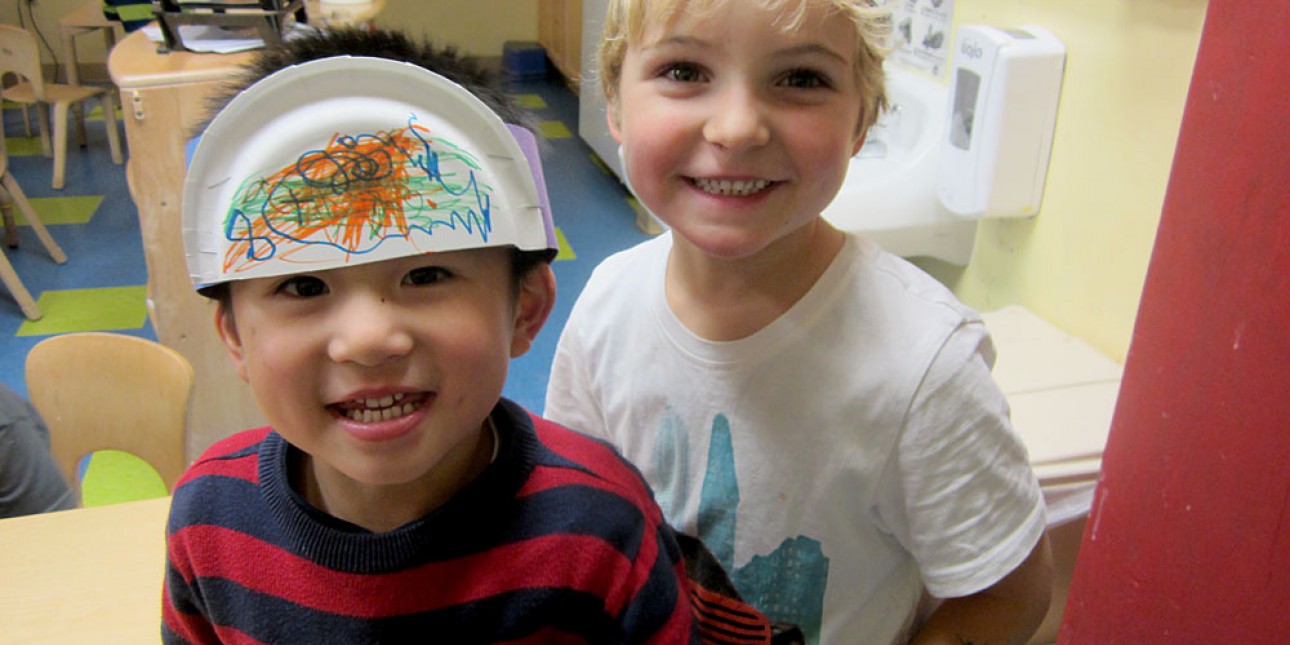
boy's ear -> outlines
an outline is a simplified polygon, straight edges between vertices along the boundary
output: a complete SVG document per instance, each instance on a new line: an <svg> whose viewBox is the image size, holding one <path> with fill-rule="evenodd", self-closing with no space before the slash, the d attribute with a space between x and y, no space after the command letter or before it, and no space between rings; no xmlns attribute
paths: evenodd
<svg viewBox="0 0 1290 645"><path fill-rule="evenodd" d="M857 138L854 144L851 156L853 157L858 154L863 145L865 141L867 136L867 132L865 133L861 133Z"/></svg>
<svg viewBox="0 0 1290 645"><path fill-rule="evenodd" d="M221 303L216 306L214 317L215 327L233 362L239 376L243 381L247 381L244 358L243 346L236 328L233 312L227 309L225 304Z"/></svg>
<svg viewBox="0 0 1290 645"><path fill-rule="evenodd" d="M527 352L552 311L555 302L556 290L554 273L548 264L544 264L529 272L524 279L519 291L512 337L510 356L516 358Z"/></svg>
<svg viewBox="0 0 1290 645"><path fill-rule="evenodd" d="M619 112L616 98L607 98L606 111L606 116L609 132L616 142L622 143L621 134L619 130Z"/></svg>

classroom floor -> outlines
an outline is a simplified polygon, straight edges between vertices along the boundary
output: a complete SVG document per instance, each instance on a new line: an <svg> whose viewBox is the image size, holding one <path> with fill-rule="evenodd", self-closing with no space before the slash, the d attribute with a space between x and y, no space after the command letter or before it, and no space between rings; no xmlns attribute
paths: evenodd
<svg viewBox="0 0 1290 645"><path fill-rule="evenodd" d="M145 306L147 274L136 209L125 184L125 167L111 164L103 120L93 116L89 124L89 145L82 150L70 141L64 190L51 189L52 160L41 155L39 138L25 136L21 109L4 106L4 131L10 158L10 170L69 259L63 266L54 263L19 214L19 247L3 250L44 314L39 321L27 321L9 291L0 285L0 381L25 397L24 360L33 345L52 334L108 330L156 340ZM636 212L628 193L577 135L578 98L558 77L542 81L510 84L511 94L540 120L543 166L562 249L554 265L559 295L552 315L531 351L513 362L505 395L539 413L543 407L549 365L559 333L573 303L594 266L606 256L648 238L635 226Z"/></svg>

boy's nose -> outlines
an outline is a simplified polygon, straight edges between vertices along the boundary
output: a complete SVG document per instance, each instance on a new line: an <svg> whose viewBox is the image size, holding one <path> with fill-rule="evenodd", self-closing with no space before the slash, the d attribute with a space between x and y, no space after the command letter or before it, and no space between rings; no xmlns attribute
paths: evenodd
<svg viewBox="0 0 1290 645"><path fill-rule="evenodd" d="M721 92L714 103L712 111L704 126L703 133L707 141L726 149L735 151L764 145L770 140L770 129L762 110L762 106L752 91L741 87L730 87Z"/></svg>
<svg viewBox="0 0 1290 645"><path fill-rule="evenodd" d="M373 367L408 354L413 346L414 340L400 320L396 309L379 298L371 298L349 303L344 315L340 316L328 345L328 352L331 359L338 363L354 363L364 366Z"/></svg>

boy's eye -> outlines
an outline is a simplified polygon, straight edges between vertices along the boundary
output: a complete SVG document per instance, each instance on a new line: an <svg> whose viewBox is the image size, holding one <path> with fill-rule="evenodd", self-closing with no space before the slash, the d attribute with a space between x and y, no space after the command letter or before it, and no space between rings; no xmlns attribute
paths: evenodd
<svg viewBox="0 0 1290 645"><path fill-rule="evenodd" d="M306 298L319 296L328 292L327 284L317 277L305 275L292 277L283 282L278 288L279 291L288 295Z"/></svg>
<svg viewBox="0 0 1290 645"><path fill-rule="evenodd" d="M662 70L661 76L668 80L683 83L693 83L702 81L702 74L698 66L692 63L682 63L671 63Z"/></svg>
<svg viewBox="0 0 1290 645"><path fill-rule="evenodd" d="M826 76L814 70L808 69L795 69L787 73L784 78L782 84L788 87L800 89L827 88L831 86Z"/></svg>
<svg viewBox="0 0 1290 645"><path fill-rule="evenodd" d="M410 285L425 285L434 284L447 279L451 276L450 272L441 267L435 266L428 266L414 269L407 274L404 279L404 283Z"/></svg>

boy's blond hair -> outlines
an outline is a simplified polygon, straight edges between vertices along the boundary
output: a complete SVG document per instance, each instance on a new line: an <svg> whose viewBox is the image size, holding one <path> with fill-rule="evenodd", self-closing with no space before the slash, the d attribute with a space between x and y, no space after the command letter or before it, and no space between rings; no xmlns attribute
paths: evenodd
<svg viewBox="0 0 1290 645"><path fill-rule="evenodd" d="M787 31L800 27L808 8L815 3L825 3L852 21L858 36L854 60L858 84L862 98L859 132L866 132L887 104L882 64L889 32L889 14L872 0L733 0L755 4L780 13L779 27ZM628 46L640 38L648 20L672 21L683 11L691 13L707 10L724 0L611 0L607 10L603 34L596 54L601 86L612 110L616 110L616 102L623 62Z"/></svg>

